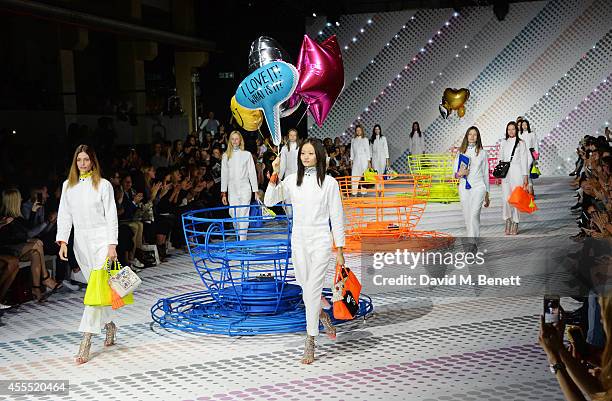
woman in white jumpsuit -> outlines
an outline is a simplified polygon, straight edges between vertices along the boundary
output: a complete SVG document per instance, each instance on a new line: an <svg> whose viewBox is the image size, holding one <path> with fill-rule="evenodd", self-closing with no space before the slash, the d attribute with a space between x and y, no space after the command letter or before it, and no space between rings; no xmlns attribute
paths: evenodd
<svg viewBox="0 0 612 401"><path fill-rule="evenodd" d="M288 131L287 140L281 149L280 156L280 168L279 177L281 180L290 175L297 173L299 140L298 142L298 133L297 129L293 128ZM287 216L290 217L292 214L291 206L287 205L284 209Z"/></svg>
<svg viewBox="0 0 612 401"><path fill-rule="evenodd" d="M534 164L539 158L539 144L536 133L532 131L528 120L523 119L520 123L520 138L525 142L528 153L528 176L531 170L531 169ZM533 180L530 176L528 179L529 185L529 192L534 195L533 184ZM534 157L533 151L538 157Z"/></svg>
<svg viewBox="0 0 612 401"><path fill-rule="evenodd" d="M371 168L371 152L369 140L365 136L363 127L361 125L357 125L355 129L355 135L352 141L350 151L350 159L352 162L351 177L352 175L351 183L352 195L356 196L358 191L359 183L362 178L364 173L367 168ZM365 195L366 191L362 188L361 194Z"/></svg>
<svg viewBox="0 0 612 401"><path fill-rule="evenodd" d="M525 142L519 139L517 125L513 120L507 124L506 131L506 139L501 141L500 154L500 161L511 162L509 170L505 178L502 178L502 190L503 218L506 224L505 234L510 235L514 235L518 234L518 224L520 220L520 214L518 210L508 203L508 199L515 188L521 186L527 191L528 185L528 151L526 147ZM516 143L516 149L512 158L512 152Z"/></svg>
<svg viewBox="0 0 612 401"><path fill-rule="evenodd" d="M258 185L257 175L252 154L244 149L244 142L241 134L237 131L233 131L229 137L228 150L222 155L221 178L221 187L222 201L223 205L228 205L228 198L230 206L245 205L250 205L253 194L257 200ZM229 213L232 218L239 220L233 224L240 241L246 240L249 224L248 219L250 207L244 207L242 208L230 208Z"/></svg>
<svg viewBox="0 0 612 401"><path fill-rule="evenodd" d="M297 173L298 159L298 149L299 145L298 138L298 132L294 127L288 131L287 140L284 145L281 149L280 156L280 168L279 177L281 180L290 175Z"/></svg>
<svg viewBox="0 0 612 401"><path fill-rule="evenodd" d="M378 173L382 175L389 166L389 154L387 141L386 137L382 135L382 133L380 125L376 124L373 129L372 136L370 140L371 144L372 166Z"/></svg>
<svg viewBox="0 0 612 401"><path fill-rule="evenodd" d="M467 129L455 161L454 171L457 171L456 176L460 178L459 187L459 192L466 228L466 237L474 241L480 236L480 217L482 206L488 207L490 203L489 194L489 189L488 156L487 151L483 149L480 132L477 127L473 126ZM459 154L463 154L469 158L469 167L459 169ZM471 189L466 189L466 180L470 185Z"/></svg>
<svg viewBox="0 0 612 401"><path fill-rule="evenodd" d="M306 343L302 363L309 364L314 361L314 339L319 333L319 320L323 324L329 337L335 339L335 329L332 325L329 316L322 308L321 296L325 278L332 256L332 236L337 248L336 263L344 264L343 248L345 244L344 217L338 183L333 177L325 174L325 165L326 151L318 139L307 139L300 147L300 155L297 173L290 175L275 185L272 179L266 191L264 203L270 207L290 197L293 205L293 226L291 238L292 258L296 280L301 287L305 308L307 331ZM279 160L273 163L274 172L279 172Z"/></svg>
<svg viewBox="0 0 612 401"><path fill-rule="evenodd" d="M103 269L106 259L114 261L117 257L116 249L118 232L117 214L112 184L101 177L100 168L94 151L86 145L79 145L75 151L68 179L63 185L57 220L57 231L56 242L60 245L59 258L67 261L67 245L72 226L74 229L74 251L76 259L84 276L88 281L92 270ZM93 306L85 305L79 329L84 335L75 361L80 364L88 361L92 334L101 334L101 328L104 324L106 331L105 346L114 345L117 327L112 321L112 308L108 306Z"/></svg>
<svg viewBox="0 0 612 401"><path fill-rule="evenodd" d="M409 154L413 155L417 155L424 154L425 150L424 137L420 129L419 122L413 122L411 131L409 135Z"/></svg>

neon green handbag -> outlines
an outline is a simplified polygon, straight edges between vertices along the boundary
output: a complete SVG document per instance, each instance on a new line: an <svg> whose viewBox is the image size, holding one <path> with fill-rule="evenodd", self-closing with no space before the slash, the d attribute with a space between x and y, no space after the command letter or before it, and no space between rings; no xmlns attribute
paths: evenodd
<svg viewBox="0 0 612 401"><path fill-rule="evenodd" d="M372 168L367 168L369 169L366 169L363 175L365 181L368 182L376 182L377 178L378 172Z"/></svg>
<svg viewBox="0 0 612 401"><path fill-rule="evenodd" d="M93 270L90 275L83 304L91 306L112 306L112 291L108 282L110 277L116 275L121 269L119 262L115 261L110 267L108 258L101 269ZM133 294L131 293L122 298L124 304L133 304Z"/></svg>

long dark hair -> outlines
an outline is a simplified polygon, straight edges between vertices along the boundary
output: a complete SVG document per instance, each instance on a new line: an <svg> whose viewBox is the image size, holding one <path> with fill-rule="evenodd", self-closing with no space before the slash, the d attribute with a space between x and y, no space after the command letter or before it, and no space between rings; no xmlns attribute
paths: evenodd
<svg viewBox="0 0 612 401"><path fill-rule="evenodd" d="M410 135L411 139L413 137L415 132L414 126L416 123L417 129L416 127L416 132L418 132L420 138L422 135L419 123L416 121L415 120L412 124L412 126Z"/></svg>
<svg viewBox="0 0 612 401"><path fill-rule="evenodd" d="M516 134L516 140L518 141L520 140L518 126L516 122L515 121L511 121L507 123L507 124L505 132L505 138L506 140L509 139L508 131L508 127L512 125L514 126Z"/></svg>
<svg viewBox="0 0 612 401"><path fill-rule="evenodd" d="M468 135L471 130L475 130L477 134L476 147L476 154L478 155L480 150L484 148L483 147L481 139L481 135L479 130L476 126L472 126L468 128L466 132L459 150L460 153L465 153L467 149L469 141L468 140Z"/></svg>
<svg viewBox="0 0 612 401"><path fill-rule="evenodd" d="M381 126L379 124L375 124L372 131L372 135L370 141L371 144L373 144L376 138L376 128L379 128L380 134L378 135L382 138L383 137L382 130Z"/></svg>
<svg viewBox="0 0 612 401"><path fill-rule="evenodd" d="M314 148L316 160L317 182L321 188L325 179L326 173L326 156L327 156L325 148L319 139L313 138L309 138L304 141L301 144L298 151L298 159L297 180L296 182L297 186L301 186L303 179L305 171L305 167L301 160L301 155L303 147L307 144L309 144Z"/></svg>
<svg viewBox="0 0 612 401"><path fill-rule="evenodd" d="M523 129L522 127L523 123L526 123L527 125L527 132L530 133L531 133L531 130L529 121L525 119L524 119L517 123L520 129L520 133L522 134L523 133Z"/></svg>

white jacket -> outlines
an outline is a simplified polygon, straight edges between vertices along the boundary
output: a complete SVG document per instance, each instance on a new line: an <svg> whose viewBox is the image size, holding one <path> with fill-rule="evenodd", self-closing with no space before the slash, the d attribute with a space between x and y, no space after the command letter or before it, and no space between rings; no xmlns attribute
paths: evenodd
<svg viewBox="0 0 612 401"><path fill-rule="evenodd" d="M249 151L240 150L234 150L231 158L228 161L227 154L223 154L222 158L221 179L221 192L235 192L243 191L245 187L250 187L252 192L258 192L258 186L257 175L252 155Z"/></svg>
<svg viewBox="0 0 612 401"><path fill-rule="evenodd" d="M280 154L280 167L279 178L282 179L292 174L297 173L298 159L298 149L297 142L290 142L282 147Z"/></svg>

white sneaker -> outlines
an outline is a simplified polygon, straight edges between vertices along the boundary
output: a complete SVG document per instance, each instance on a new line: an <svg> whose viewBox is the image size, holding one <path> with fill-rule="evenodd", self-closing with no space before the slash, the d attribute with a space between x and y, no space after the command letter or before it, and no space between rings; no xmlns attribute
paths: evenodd
<svg viewBox="0 0 612 401"><path fill-rule="evenodd" d="M140 262L137 258L134 258L131 263L131 266L134 267L139 268L143 268L144 266L144 264Z"/></svg>
<svg viewBox="0 0 612 401"><path fill-rule="evenodd" d="M72 291L78 291L80 288L80 286L73 284L68 280L63 280L62 283L63 287L67 288Z"/></svg>
<svg viewBox="0 0 612 401"><path fill-rule="evenodd" d="M0 310L4 310L12 308L12 306L0 303Z"/></svg>

